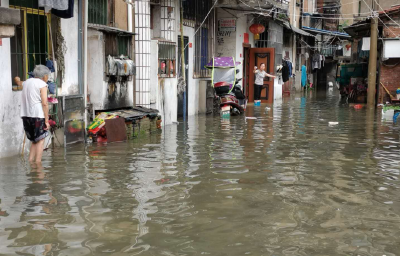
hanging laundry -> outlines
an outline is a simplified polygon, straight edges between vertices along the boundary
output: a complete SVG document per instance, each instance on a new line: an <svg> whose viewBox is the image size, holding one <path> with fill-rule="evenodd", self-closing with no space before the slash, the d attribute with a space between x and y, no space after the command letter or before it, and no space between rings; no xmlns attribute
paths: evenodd
<svg viewBox="0 0 400 256"><path fill-rule="evenodd" d="M351 43L349 42L345 43L343 45L343 56L346 57L351 57Z"/></svg>
<svg viewBox="0 0 400 256"><path fill-rule="evenodd" d="M305 65L302 65L301 72L302 72L301 75L301 83L302 87L305 87L307 82L307 72L306 74L307 69Z"/></svg>
<svg viewBox="0 0 400 256"><path fill-rule="evenodd" d="M360 50L365 51L370 51L370 37L364 37L362 40L362 49Z"/></svg>
<svg viewBox="0 0 400 256"><path fill-rule="evenodd" d="M305 59L308 60L309 58L309 53L306 52L305 55Z"/></svg>
<svg viewBox="0 0 400 256"><path fill-rule="evenodd" d="M43 7L45 8L45 12L48 13L51 9L62 10L67 10L68 8L68 1L70 0L39 0L38 3L39 3L39 7Z"/></svg>
<svg viewBox="0 0 400 256"><path fill-rule="evenodd" d="M292 77L293 74L292 73L293 67L291 62L289 61L287 61L289 69L289 77Z"/></svg>
<svg viewBox="0 0 400 256"><path fill-rule="evenodd" d="M61 18L62 18L66 19L74 17L74 0L68 0L68 9L66 10L59 10L53 9L51 13Z"/></svg>
<svg viewBox="0 0 400 256"><path fill-rule="evenodd" d="M283 81L283 82L287 82L289 79L289 68L288 63L287 61L283 61L282 75Z"/></svg>
<svg viewBox="0 0 400 256"><path fill-rule="evenodd" d="M48 67L51 72L55 72L55 67L54 69L53 61L49 60L47 60L46 63L46 67Z"/></svg>
<svg viewBox="0 0 400 256"><path fill-rule="evenodd" d="M312 58L312 69L320 69L320 55L317 53L315 53Z"/></svg>

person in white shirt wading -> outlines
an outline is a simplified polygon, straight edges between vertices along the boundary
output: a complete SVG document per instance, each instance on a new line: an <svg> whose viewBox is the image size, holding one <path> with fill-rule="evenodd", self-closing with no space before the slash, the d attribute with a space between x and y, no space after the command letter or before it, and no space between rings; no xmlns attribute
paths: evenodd
<svg viewBox="0 0 400 256"><path fill-rule="evenodd" d="M47 93L47 84L48 78L51 72L45 65L37 65L33 71L34 77L29 79L22 83L19 77L15 77L15 80L18 85L23 87L22 92L21 117L23 122L24 129L27 137L32 143L30 148L29 161L37 164L41 163L44 146L44 139L50 135L48 131L50 127L49 123Z"/></svg>
<svg viewBox="0 0 400 256"><path fill-rule="evenodd" d="M260 100L261 96L262 86L263 88L264 80L265 76L273 78L276 78L276 76L271 75L265 72L265 64L263 63L261 63L259 71L256 65L254 68L254 69L253 73L255 74L255 81L254 92L255 92L254 96L254 100Z"/></svg>

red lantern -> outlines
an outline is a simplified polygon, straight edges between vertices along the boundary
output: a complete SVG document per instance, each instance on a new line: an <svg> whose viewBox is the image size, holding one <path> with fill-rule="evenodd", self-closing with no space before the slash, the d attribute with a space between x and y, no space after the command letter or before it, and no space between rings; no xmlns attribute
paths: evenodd
<svg viewBox="0 0 400 256"><path fill-rule="evenodd" d="M261 24L252 24L249 29L251 33L252 32L254 34L254 38L255 40L259 40L260 39L260 35L259 34L263 33L265 31L265 27Z"/></svg>

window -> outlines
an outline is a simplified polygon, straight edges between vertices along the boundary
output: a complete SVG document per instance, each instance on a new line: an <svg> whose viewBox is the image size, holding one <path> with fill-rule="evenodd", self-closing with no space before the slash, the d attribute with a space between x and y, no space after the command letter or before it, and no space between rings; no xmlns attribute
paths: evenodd
<svg viewBox="0 0 400 256"><path fill-rule="evenodd" d="M88 22L94 24L104 25L108 25L108 9L109 1L107 0L89 0L88 5Z"/></svg>
<svg viewBox="0 0 400 256"><path fill-rule="evenodd" d="M47 59L51 58L50 54L51 50L49 40L48 24L50 21L50 15L44 13L44 9L39 9L37 1L15 0L10 0L10 8L19 9L21 17L21 24L16 27L15 36L10 39L11 53L11 61L12 77L18 76L23 80L28 79L28 72L33 71L34 67L39 64L45 64ZM17 90L19 89L13 80L13 90Z"/></svg>
<svg viewBox="0 0 400 256"><path fill-rule="evenodd" d="M158 48L158 67L159 72L158 73L160 77L175 77L176 73L176 44L173 42L159 41Z"/></svg>
<svg viewBox="0 0 400 256"><path fill-rule="evenodd" d="M207 77L210 75L210 71L204 67L212 57L209 54L209 39L208 41L209 29L207 28L201 28L197 34L196 35L195 47L194 64L194 76L197 77Z"/></svg>
<svg viewBox="0 0 400 256"><path fill-rule="evenodd" d="M195 37L194 42L194 78L211 77L211 72L204 67L208 62L211 58L212 51L213 47L213 35L212 31L215 29L213 22L214 13L210 13L206 21L205 19L215 1L209 0L183 0L182 3L183 7L184 25L194 27L198 32ZM204 24L202 22L205 20ZM201 28L198 27L201 25Z"/></svg>
<svg viewBox="0 0 400 256"><path fill-rule="evenodd" d="M114 57L117 57L121 55L127 56L130 58L132 58L131 50L132 48L131 44L132 40L132 36L130 35L122 36L124 35L118 35L114 33L105 33L105 55L106 57L110 55Z"/></svg>

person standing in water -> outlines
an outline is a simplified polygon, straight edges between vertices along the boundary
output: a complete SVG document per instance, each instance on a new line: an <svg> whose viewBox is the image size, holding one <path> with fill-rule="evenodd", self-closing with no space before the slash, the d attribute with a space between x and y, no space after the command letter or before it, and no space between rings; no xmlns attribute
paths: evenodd
<svg viewBox="0 0 400 256"><path fill-rule="evenodd" d="M255 79L254 96L254 100L260 100L261 96L261 93L264 81L265 76L273 78L276 78L276 76L271 75L265 72L265 64L263 63L261 63L260 68L259 70L256 65L254 68L254 69L253 73L255 74Z"/></svg>
<svg viewBox="0 0 400 256"><path fill-rule="evenodd" d="M42 157L44 145L44 139L50 135L48 131L50 127L49 122L47 94L47 84L48 78L51 72L45 65L37 65L33 71L34 77L22 82L19 77L15 77L15 81L20 88L23 88L22 91L21 117L23 122L24 129L27 137L32 143L30 148L29 161L33 164L40 164Z"/></svg>

